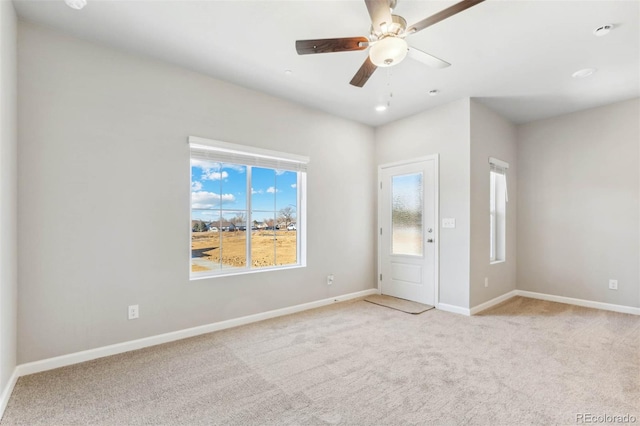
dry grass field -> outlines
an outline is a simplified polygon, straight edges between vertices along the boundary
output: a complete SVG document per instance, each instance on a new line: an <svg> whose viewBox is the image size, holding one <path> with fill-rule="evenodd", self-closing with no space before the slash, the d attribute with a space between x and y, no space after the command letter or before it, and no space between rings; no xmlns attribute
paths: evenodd
<svg viewBox="0 0 640 426"><path fill-rule="evenodd" d="M192 259L202 259L219 265L223 268L228 267L246 267L246 244L247 232L241 231L230 231L226 232L192 232ZM296 253L297 243L297 231L277 231L251 231L251 253L252 263L251 267L255 268L293 264L297 263ZM206 261L196 265L192 260L192 272L201 272L220 268L220 266L214 267L208 267Z"/></svg>

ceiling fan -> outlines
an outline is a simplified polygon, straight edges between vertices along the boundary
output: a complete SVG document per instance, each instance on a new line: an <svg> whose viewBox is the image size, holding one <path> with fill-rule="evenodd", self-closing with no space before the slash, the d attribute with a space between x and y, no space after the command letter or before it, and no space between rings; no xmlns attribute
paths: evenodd
<svg viewBox="0 0 640 426"><path fill-rule="evenodd" d="M408 27L405 18L391 14L398 0L364 0L372 23L369 37L355 37L296 41L296 50L299 55L364 50L370 47L368 57L349 83L354 86L363 87L368 80L378 67L388 67L396 65L402 61L407 55L434 68L445 68L452 64L409 46L404 38L415 33L484 1L485 0L464 0L445 9Z"/></svg>

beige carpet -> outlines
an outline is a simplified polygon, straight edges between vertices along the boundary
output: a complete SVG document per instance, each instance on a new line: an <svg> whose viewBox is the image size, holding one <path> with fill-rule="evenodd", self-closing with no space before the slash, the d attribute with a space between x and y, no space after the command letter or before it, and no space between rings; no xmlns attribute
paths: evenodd
<svg viewBox="0 0 640 426"><path fill-rule="evenodd" d="M466 317L436 310L426 315L409 315L361 301L340 304L237 328L20 378L2 420L1 425L321 425L332 424L349 425L462 424L485 425L576 424L577 414L635 415L640 424L640 317L588 309L517 297L479 316Z"/></svg>
<svg viewBox="0 0 640 426"><path fill-rule="evenodd" d="M371 303L412 314L419 314L434 308L433 306L385 295L372 295L365 298L364 300Z"/></svg>

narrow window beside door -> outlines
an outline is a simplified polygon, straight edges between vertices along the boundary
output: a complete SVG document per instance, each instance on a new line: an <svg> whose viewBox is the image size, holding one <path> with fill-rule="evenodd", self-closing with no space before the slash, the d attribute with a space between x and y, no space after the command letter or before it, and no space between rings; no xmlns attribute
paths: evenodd
<svg viewBox="0 0 640 426"><path fill-rule="evenodd" d="M508 199L507 184L507 175L508 163L494 158L489 158L490 170L489 176L490 180L489 212L490 224L490 263L496 263L506 261L506 207Z"/></svg>

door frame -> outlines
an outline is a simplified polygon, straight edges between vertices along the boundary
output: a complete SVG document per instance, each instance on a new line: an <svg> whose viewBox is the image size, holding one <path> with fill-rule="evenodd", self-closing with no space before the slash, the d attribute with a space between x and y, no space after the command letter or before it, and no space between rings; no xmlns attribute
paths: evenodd
<svg viewBox="0 0 640 426"><path fill-rule="evenodd" d="M434 307L438 307L439 301L439 251L440 245L439 232L440 226L439 213L439 153L426 156L382 164L378 166L377 214L377 228L376 232L377 244L377 275L376 277L378 294L381 294L381 265L382 261L381 256L382 242L380 237L382 228L381 217L382 219L382 199L381 195L382 185L382 173L383 169L399 166L408 165L433 160L435 165L434 176L434 224L434 236L435 240L434 255ZM423 226L423 234L426 229Z"/></svg>

